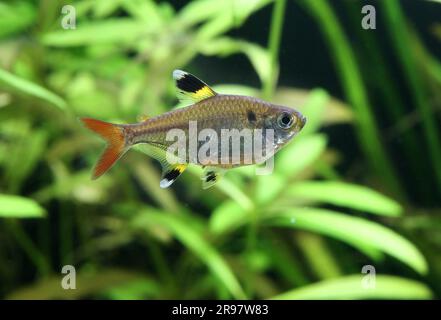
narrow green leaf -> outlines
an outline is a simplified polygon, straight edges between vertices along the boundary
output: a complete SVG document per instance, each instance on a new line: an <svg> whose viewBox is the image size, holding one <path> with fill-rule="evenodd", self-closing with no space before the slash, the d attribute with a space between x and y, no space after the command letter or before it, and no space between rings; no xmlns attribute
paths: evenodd
<svg viewBox="0 0 441 320"><path fill-rule="evenodd" d="M397 60L401 62L403 70L404 77L407 81L411 92L410 96L419 113L427 147L428 155L425 159L430 159L432 163L432 170L438 186L438 196L441 196L441 139L439 131L439 121L433 114L426 82L420 74L416 56L412 49L416 46L413 44L402 7L401 3L396 0L389 0L381 3L384 14L387 19L386 21L391 27L386 29L390 34L390 39L396 50Z"/></svg>
<svg viewBox="0 0 441 320"><path fill-rule="evenodd" d="M297 208L285 212L269 216L264 223L274 226L280 226L307 230L330 236L352 245L357 248L370 247L379 250L392 256L406 264L421 274L426 274L428 270L427 262L424 257L416 247L409 241L400 235L389 229L377 223L363 219L328 210L312 208L307 209Z"/></svg>
<svg viewBox="0 0 441 320"><path fill-rule="evenodd" d="M95 18L103 18L109 16L117 10L120 5L121 0L115 0L111 1L107 0L98 0L94 2L93 10Z"/></svg>
<svg viewBox="0 0 441 320"><path fill-rule="evenodd" d="M13 2L8 4L2 2L0 5L0 37L4 37L14 33L19 32L25 30L34 23L36 16L36 11L32 4L30 3L19 1L10 2Z"/></svg>
<svg viewBox="0 0 441 320"><path fill-rule="evenodd" d="M320 88L309 90L292 87L281 87L276 90L273 100L276 103L282 105L291 106L299 110L307 119L306 125L302 130L302 135L310 133L316 132L320 126L354 122L354 111L345 103L333 97L330 97L326 91Z"/></svg>
<svg viewBox="0 0 441 320"><path fill-rule="evenodd" d="M311 91L305 104L302 108L303 113L307 120L307 125L302 130L302 134L311 133L316 132L322 124L324 118L326 113L324 108L328 106L327 105L330 98L327 92L321 89L316 89Z"/></svg>
<svg viewBox="0 0 441 320"><path fill-rule="evenodd" d="M31 199L14 195L10 195L0 194L0 217L7 218L40 218L46 215L45 209L41 207L38 203Z"/></svg>
<svg viewBox="0 0 441 320"><path fill-rule="evenodd" d="M432 296L432 292L426 285L416 281L398 277L385 275L377 275L375 279L375 287L371 288L367 288L363 286L363 275L352 275L330 280L326 280L286 292L271 298L275 300L311 300L334 299L430 299Z"/></svg>
<svg viewBox="0 0 441 320"><path fill-rule="evenodd" d="M404 193L396 175L395 169L392 165L390 160L381 143L380 135L377 126L363 81L356 58L347 36L333 8L327 0L304 1L298 1L311 12L322 32L333 56L335 64L339 71L340 80L346 95L347 99L353 107L357 118L357 126L356 126L359 142L365 154L371 165L392 190L402 196Z"/></svg>
<svg viewBox="0 0 441 320"><path fill-rule="evenodd" d="M242 225L246 222L248 217L246 210L242 207L236 202L232 201L225 201L220 205L216 207L210 218L210 230L215 234L221 234L225 232L230 231Z"/></svg>
<svg viewBox="0 0 441 320"><path fill-rule="evenodd" d="M110 269L106 270L99 270L99 272L81 272L77 275L76 282L76 290L65 290L60 284L61 278L59 274L56 275L26 287L18 289L7 296L7 299L14 300L37 300L60 299L79 299L83 297L88 297L94 294L98 294L117 286L137 281L148 281L154 284L154 280L149 279L144 275L127 270L115 269Z"/></svg>
<svg viewBox="0 0 441 320"><path fill-rule="evenodd" d="M80 24L76 30L58 30L46 34L41 38L42 43L48 46L65 47L87 45L93 45L106 43L117 44L122 44L127 43L148 35L152 30L149 29L149 25L133 19L125 18L121 18L117 19L108 19L104 21L93 22Z"/></svg>
<svg viewBox="0 0 441 320"><path fill-rule="evenodd" d="M235 184L227 176L222 178L222 179L212 187L219 190L232 199L242 206L242 208L247 209L247 210L252 209L254 205L251 199ZM203 173L203 169L199 166L194 165L190 165L186 170L190 172L199 177L201 177ZM138 150L142 151L139 147Z"/></svg>
<svg viewBox="0 0 441 320"><path fill-rule="evenodd" d="M289 187L288 194L296 197L321 202L323 202L339 206L351 208L371 213L388 216L399 216L402 212L402 208L397 202L369 188L362 186L341 182L334 182L330 181L322 182L306 181L297 183Z"/></svg>
<svg viewBox="0 0 441 320"><path fill-rule="evenodd" d="M19 77L0 68L0 87L3 87L4 85L9 86L18 91L44 100L49 102L61 109L66 109L66 102L62 98L48 90L28 80Z"/></svg>
<svg viewBox="0 0 441 320"><path fill-rule="evenodd" d="M180 241L198 257L204 263L208 266L211 271L225 286L236 299L245 299L245 294L231 269L226 263L219 252L196 231L190 224L183 221L180 217L161 212L157 212L150 208L148 211L141 212L134 220L134 225L141 227L151 224L158 224L170 230L179 241Z"/></svg>
<svg viewBox="0 0 441 320"><path fill-rule="evenodd" d="M299 173L308 166L313 164L316 159L320 156L325 149L327 141L326 136L321 134L316 134L308 136L304 136L293 142L287 146L276 156L275 169L279 173L286 175L293 176Z"/></svg>
<svg viewBox="0 0 441 320"><path fill-rule="evenodd" d="M326 137L321 134L312 134L314 135L305 136L300 139L293 142L280 152L275 155L274 174L258 176L255 195L256 202L260 204L264 204L268 203L272 200L282 191L289 181L289 179L299 173L314 162L322 153L325 149L326 145Z"/></svg>
<svg viewBox="0 0 441 320"><path fill-rule="evenodd" d="M204 43L201 48L201 52L206 55L219 55L223 57L226 56L237 53L242 53L246 55L250 61L263 84L270 76L271 69L269 52L264 48L258 45L242 40L238 40L228 37L221 37Z"/></svg>
<svg viewBox="0 0 441 320"><path fill-rule="evenodd" d="M231 26L237 26L241 24L254 12L260 9L271 2L273 0L246 0L224 1L200 0L191 2L180 11L179 18L180 22L190 26L210 19L215 19L221 15L222 19L231 21Z"/></svg>

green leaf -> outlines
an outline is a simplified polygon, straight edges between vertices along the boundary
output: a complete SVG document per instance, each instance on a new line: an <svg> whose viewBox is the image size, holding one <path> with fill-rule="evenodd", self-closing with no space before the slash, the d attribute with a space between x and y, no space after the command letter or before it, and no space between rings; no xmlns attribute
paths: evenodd
<svg viewBox="0 0 441 320"><path fill-rule="evenodd" d="M258 96L259 94L258 90L255 88L242 85L230 84L223 84L219 85L215 85L211 87L217 92L223 94L234 94L239 95L254 96Z"/></svg>
<svg viewBox="0 0 441 320"><path fill-rule="evenodd" d="M6 299L15 300L37 300L60 299L78 299L100 293L117 286L138 281L148 281L152 283L154 280L147 279L144 275L127 270L115 269L110 269L106 270L99 270L99 272L78 272L76 279L76 290L65 290L60 284L61 278L60 274L38 282L32 285L16 290L8 295Z"/></svg>
<svg viewBox="0 0 441 320"><path fill-rule="evenodd" d="M0 194L0 217L9 218L40 218L46 215L45 209L41 207L38 203L31 199L14 195L10 195Z"/></svg>
<svg viewBox="0 0 441 320"><path fill-rule="evenodd" d="M0 87L3 87L5 85L9 86L21 92L47 101L61 109L66 109L66 103L62 98L48 90L32 82L25 79L19 77L0 68Z"/></svg>
<svg viewBox="0 0 441 320"><path fill-rule="evenodd" d="M215 234L221 234L232 230L244 224L247 220L249 218L245 209L236 202L232 201L225 201L220 205L216 207L210 218L210 230Z"/></svg>
<svg viewBox="0 0 441 320"><path fill-rule="evenodd" d="M273 0L247 0L221 1L202 0L193 2L184 8L179 16L179 22L184 23L184 28L190 25L198 23L207 20L206 22L197 29L196 36L196 45L201 45L201 44L225 33L232 28L236 28L243 24L250 15L272 1Z"/></svg>
<svg viewBox="0 0 441 320"><path fill-rule="evenodd" d="M254 205L251 199L234 183L227 177L223 177L220 181L213 186L213 188L219 190L229 197L234 200L244 208L248 210L253 208ZM199 166L194 165L190 165L187 169L188 172L190 172L199 177L203 176L203 169ZM136 149L143 152L143 147L137 147Z"/></svg>
<svg viewBox="0 0 441 320"><path fill-rule="evenodd" d="M94 45L107 43L116 44L126 44L141 38L148 36L151 31L146 24L136 20L127 18L121 18L117 19L109 19L102 21L79 24L76 30L58 30L46 34L41 38L42 43L48 46L65 47L87 45Z"/></svg>
<svg viewBox="0 0 441 320"><path fill-rule="evenodd" d="M307 8L312 14L325 37L327 43L334 58L334 62L339 71L340 80L347 99L353 107L356 114L357 124L355 128L358 132L359 143L365 154L378 175L388 184L388 186L398 194L403 194L401 186L398 182L396 175L395 170L387 156L381 141L379 132L369 100L366 88L363 83L362 74L358 65L353 48L333 8L328 1L322 0L317 0L313 1L300 1L299 3Z"/></svg>
<svg viewBox="0 0 441 320"><path fill-rule="evenodd" d="M271 2L273 0L246 0L224 1L200 0L191 2L183 8L179 14L179 20L186 25L192 25L211 19L221 18L223 20L232 21L227 23L236 26L241 24L254 12L260 9Z"/></svg>
<svg viewBox="0 0 441 320"><path fill-rule="evenodd" d="M6 176L9 182L10 190L18 190L26 180L33 171L45 153L47 142L47 132L43 130L36 130L30 131L30 128L22 131L20 137L17 137L15 141L16 143L10 146L7 161L5 165L7 172ZM16 121L14 125L18 125ZM18 171L17 168L21 168Z"/></svg>
<svg viewBox="0 0 441 320"><path fill-rule="evenodd" d="M246 55L250 61L258 75L262 83L266 81L270 76L271 65L269 53L266 49L258 45L245 41L237 40L227 37L221 37L204 43L201 48L201 52L206 55L219 55L223 57L237 53L242 53Z"/></svg>
<svg viewBox="0 0 441 320"><path fill-rule="evenodd" d="M296 197L315 201L328 203L333 205L351 208L371 213L388 216L399 216L402 212L402 208L397 202L369 188L362 186L341 182L320 182L306 181L304 182L298 182L289 188L288 194Z"/></svg>
<svg viewBox="0 0 441 320"><path fill-rule="evenodd" d="M320 126L353 122L354 116L352 109L345 103L329 95L325 90L319 88L311 90L287 87L283 87L276 90L273 101L278 104L282 105L291 106L299 110L307 119L307 124L302 130L302 135L309 133L316 132Z"/></svg>
<svg viewBox="0 0 441 320"><path fill-rule="evenodd" d="M140 278L129 282L118 285L113 286L106 291L103 295L107 298L114 300L139 300L146 299L146 297L150 297L155 298L161 290L161 285L154 280L146 278Z"/></svg>
<svg viewBox="0 0 441 320"><path fill-rule="evenodd" d="M305 134L311 132L316 132L322 124L325 114L325 108L329 100L329 96L327 92L321 89L315 89L309 94L308 98L303 107L302 111L304 115L307 119L307 124L303 130L302 128L302 133Z"/></svg>
<svg viewBox="0 0 441 320"><path fill-rule="evenodd" d="M149 28L157 28L162 26L165 22L161 14L160 8L160 4L152 0L124 0L123 5L127 12L134 17L147 23L148 23Z"/></svg>
<svg viewBox="0 0 441 320"><path fill-rule="evenodd" d="M192 227L190 223L186 222L177 216L149 209L148 211L141 212L134 220L134 225L141 227L153 224L157 224L170 230L179 241L180 241L198 257L202 262L206 264L211 271L225 286L236 299L245 299L245 294L234 274L230 268L223 259L220 253Z"/></svg>
<svg viewBox="0 0 441 320"><path fill-rule="evenodd" d="M329 236L338 239L351 245L361 250L365 247L370 247L388 254L403 262L421 274L426 274L428 269L427 263L424 257L414 245L402 236L387 228L377 223L363 219L328 210L312 208L307 209L297 208L286 212L271 215L267 217L266 224L274 226L280 226L307 230Z"/></svg>
<svg viewBox="0 0 441 320"><path fill-rule="evenodd" d="M94 2L93 10L95 18L103 18L109 16L117 10L120 5L121 0L98 0Z"/></svg>
<svg viewBox="0 0 441 320"><path fill-rule="evenodd" d="M10 4L0 3L0 38L20 31L23 31L34 23L36 15L36 11L32 4L21 1L19 2L17 1Z"/></svg>
<svg viewBox="0 0 441 320"><path fill-rule="evenodd" d="M326 147L327 139L325 135L321 134L315 134L313 135L300 137L296 140L284 148L276 157L275 168L278 175L280 173L284 176L295 176L307 167L313 164L324 151Z"/></svg>
<svg viewBox="0 0 441 320"><path fill-rule="evenodd" d="M264 175L258 177L256 188L255 199L261 204L268 203L282 191L288 182L290 178L296 175L314 162L322 153L325 149L326 145L326 136L319 134L315 134L313 135L305 136L293 142L284 148L282 151L275 155L274 174Z"/></svg>
<svg viewBox="0 0 441 320"><path fill-rule="evenodd" d="M271 298L277 300L307 300L338 299L430 299L432 296L432 292L426 285L416 281L393 276L383 275L377 275L375 279L375 288L365 288L362 283L363 275L351 275L335 279L322 281L283 293Z"/></svg>
<svg viewBox="0 0 441 320"><path fill-rule="evenodd" d="M282 175L276 174L270 174L268 175L259 176L257 180L255 193L254 198L256 202L260 205L268 204L274 199L282 192L284 187L286 184L286 180Z"/></svg>

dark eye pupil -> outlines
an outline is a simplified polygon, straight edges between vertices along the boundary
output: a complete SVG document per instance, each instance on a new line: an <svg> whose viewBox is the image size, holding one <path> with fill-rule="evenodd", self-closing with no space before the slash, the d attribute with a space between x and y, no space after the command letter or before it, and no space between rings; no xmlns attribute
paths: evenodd
<svg viewBox="0 0 441 320"><path fill-rule="evenodd" d="M289 124L291 119L290 118L290 117L285 115L285 116L282 117L282 124L287 125Z"/></svg>

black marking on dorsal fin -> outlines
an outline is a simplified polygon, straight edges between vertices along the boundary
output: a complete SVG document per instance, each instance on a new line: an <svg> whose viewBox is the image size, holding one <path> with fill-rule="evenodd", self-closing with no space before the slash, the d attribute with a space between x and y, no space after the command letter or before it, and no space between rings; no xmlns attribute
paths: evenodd
<svg viewBox="0 0 441 320"><path fill-rule="evenodd" d="M174 70L173 74L178 92L178 99L182 100L187 98L194 102L200 101L216 95L216 92L213 90L205 83L193 75L184 71L180 70Z"/></svg>

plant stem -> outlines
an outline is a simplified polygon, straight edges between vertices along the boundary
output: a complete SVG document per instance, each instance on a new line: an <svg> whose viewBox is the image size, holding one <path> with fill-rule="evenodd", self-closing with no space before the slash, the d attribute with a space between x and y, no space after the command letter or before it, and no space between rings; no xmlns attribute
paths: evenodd
<svg viewBox="0 0 441 320"><path fill-rule="evenodd" d="M356 51L360 53L359 61L369 61L369 64L360 64L360 69L364 79L366 87L370 88L371 96L383 101L387 107L384 111L390 122L389 126L396 126L407 114L405 107L404 97L398 88L398 83L392 78L390 67L385 58L378 40L378 33L365 30L360 27L360 3L356 1L345 2L347 9L347 15L351 20L351 27L355 32L358 39ZM397 157L404 157L409 164L409 171L406 173L416 178L422 174L429 174L426 165L413 155L418 154L419 146L419 133L415 130L410 130L400 135L400 143L396 147L404 153ZM421 179L414 179L410 182L414 185L420 199L428 200L430 186L426 182ZM390 139L385 138L385 141L390 141Z"/></svg>
<svg viewBox="0 0 441 320"><path fill-rule="evenodd" d="M272 15L270 31L268 43L268 49L270 56L270 75L263 85L263 97L266 99L271 99L274 93L277 82L278 75L279 71L278 61L282 30L284 20L284 16L286 4L286 0L276 0L274 6Z"/></svg>
<svg viewBox="0 0 441 320"><path fill-rule="evenodd" d="M433 115L429 104L423 82L418 71L419 71L415 62L415 54L406 23L404 15L399 4L396 0L380 2L382 3L389 27L391 40L395 46L397 52L411 89L414 102L421 114L423 129L426 139L428 150L430 156L438 187L438 193L441 194L441 142L437 130L436 123L436 119Z"/></svg>
<svg viewBox="0 0 441 320"><path fill-rule="evenodd" d="M21 246L23 250L36 267L41 276L46 277L50 272L50 267L47 262L44 255L43 255L28 236L18 221L6 221L8 225L10 231L17 241L17 243Z"/></svg>
<svg viewBox="0 0 441 320"><path fill-rule="evenodd" d="M362 149L371 165L379 177L383 177L392 192L394 192L397 196L404 197L404 193L395 173L395 171L381 143L380 135L368 100L367 93L364 86L356 60L343 29L332 8L326 0L315 0L313 1L301 1L300 3L309 10L316 19L327 42L329 47L332 51L335 64L339 70L339 74L345 94L352 105L356 114L356 130Z"/></svg>

